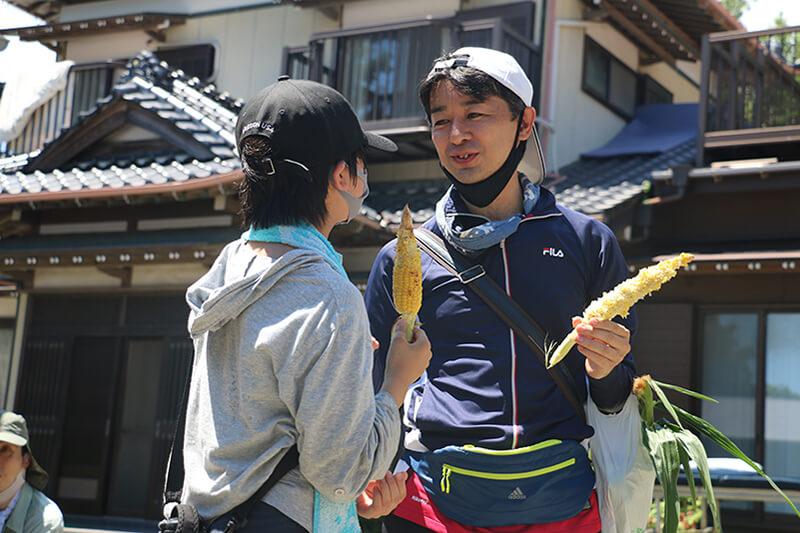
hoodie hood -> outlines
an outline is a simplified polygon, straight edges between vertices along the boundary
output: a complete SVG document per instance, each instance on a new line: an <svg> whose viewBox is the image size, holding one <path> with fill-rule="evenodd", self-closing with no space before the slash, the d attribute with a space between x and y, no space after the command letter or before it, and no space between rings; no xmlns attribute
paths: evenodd
<svg viewBox="0 0 800 533"><path fill-rule="evenodd" d="M255 254L242 239L227 245L208 272L188 288L186 297L190 310L188 329L193 337L218 330L230 321L236 318L286 276L302 268L314 265L330 268L321 256L312 251L297 249L288 252L276 259Z"/></svg>

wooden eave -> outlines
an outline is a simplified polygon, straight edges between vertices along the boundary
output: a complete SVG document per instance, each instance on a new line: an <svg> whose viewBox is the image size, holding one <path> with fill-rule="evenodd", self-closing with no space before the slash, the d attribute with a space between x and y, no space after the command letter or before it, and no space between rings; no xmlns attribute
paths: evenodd
<svg viewBox="0 0 800 533"><path fill-rule="evenodd" d="M19 36L22 41L57 41L77 37L140 29L142 30L160 32L171 26L185 24L186 15L166 14L155 14L143 13L137 14L108 17L68 22L54 22L49 24L0 30L0 34Z"/></svg>
<svg viewBox="0 0 800 533"><path fill-rule="evenodd" d="M206 189L223 189L238 182L244 177L240 168L224 174L218 174L202 178L196 178L183 182L172 182L161 184L140 185L115 188L105 187L98 189L74 190L64 190L53 192L38 192L0 195L0 205L23 204L35 204L66 201L79 202L85 200L100 200L104 199L164 195L174 196L179 194Z"/></svg>

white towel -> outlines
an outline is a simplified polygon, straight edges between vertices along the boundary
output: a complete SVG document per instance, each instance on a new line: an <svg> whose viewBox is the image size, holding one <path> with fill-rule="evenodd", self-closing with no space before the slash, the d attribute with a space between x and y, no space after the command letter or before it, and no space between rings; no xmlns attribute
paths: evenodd
<svg viewBox="0 0 800 533"><path fill-rule="evenodd" d="M44 104L58 92L66 87L69 71L73 65L74 61L62 61L50 64L38 64L33 67L23 65L20 70L9 77L0 100L0 142L8 142L17 137L23 130L28 120L38 107Z"/></svg>

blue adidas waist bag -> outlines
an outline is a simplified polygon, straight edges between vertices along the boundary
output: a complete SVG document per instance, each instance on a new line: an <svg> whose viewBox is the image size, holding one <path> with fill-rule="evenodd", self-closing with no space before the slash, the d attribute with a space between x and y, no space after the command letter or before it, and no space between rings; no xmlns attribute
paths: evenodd
<svg viewBox="0 0 800 533"><path fill-rule="evenodd" d="M450 446L424 453L409 453L407 459L438 509L448 517L468 526L493 527L512 525L530 525L565 520L575 516L586 508L595 483L595 475L585 448L575 441L563 441L552 439L523 448L508 450L494 450L472 446Z"/></svg>

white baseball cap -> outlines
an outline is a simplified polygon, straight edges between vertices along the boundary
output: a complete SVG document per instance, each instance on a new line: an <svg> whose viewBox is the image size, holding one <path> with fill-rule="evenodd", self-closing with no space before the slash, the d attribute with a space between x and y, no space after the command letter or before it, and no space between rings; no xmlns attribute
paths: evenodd
<svg viewBox="0 0 800 533"><path fill-rule="evenodd" d="M533 86L527 75L514 57L506 53L491 49L476 47L463 47L450 54L447 59L436 62L428 76L443 70L461 67L470 67L485 73L517 95L526 106L532 106L533 100ZM545 168L543 154L536 129L534 126L522 160L517 169L535 183L541 183L545 175Z"/></svg>

